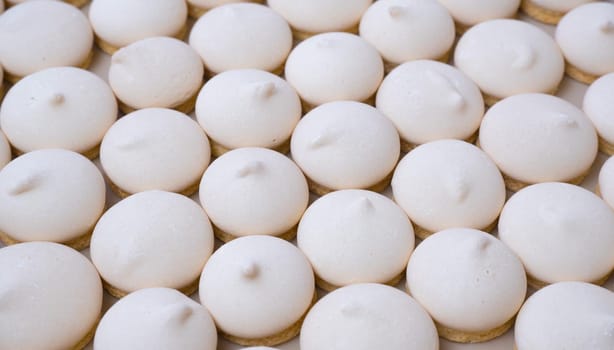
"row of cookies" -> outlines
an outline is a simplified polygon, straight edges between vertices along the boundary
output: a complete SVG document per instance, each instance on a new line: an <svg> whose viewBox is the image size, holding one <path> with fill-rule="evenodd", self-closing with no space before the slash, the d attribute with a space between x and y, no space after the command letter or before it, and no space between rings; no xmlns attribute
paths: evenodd
<svg viewBox="0 0 614 350"><path fill-rule="evenodd" d="M528 184L550 181L580 182L595 160L598 144L603 152L609 153L612 128L608 119L612 101L608 97L614 83L614 74L608 74L591 85L586 94L583 111L560 98L544 94L522 94L509 97L497 103L482 118L483 106L479 92L469 79L453 67L435 61L419 60L402 64L388 75L377 92L376 108L360 102L338 101L326 103L310 111L302 119L299 98L288 82L268 72L256 70L233 70L222 73L209 80L201 90L196 101L196 122L181 112L159 108L147 108L130 113L117 121L117 106L112 90L104 81L87 71L69 67L49 68L26 77L11 88L4 100L0 112L0 124L9 142L3 138L3 165L10 160L10 145L17 155L44 148L64 148L95 158L99 153L102 166L115 191L123 196L145 190L158 189L189 194L195 192L212 155L218 157L230 150L245 147L263 147L285 152L290 148L292 158L307 177L311 191L320 195L332 190L354 188L381 190L386 187L394 171L415 167L408 155L397 165L401 149L410 150L417 145L441 139L462 139L473 142L479 129L479 145L503 173L508 190L517 190ZM475 228L485 228L494 220L495 216Z"/></svg>
<svg viewBox="0 0 614 350"><path fill-rule="evenodd" d="M201 57L209 74L216 74L230 69L253 68L281 73L287 57L286 77L308 105L320 104L340 96L318 97L331 91L319 91L311 80L324 78L327 74L358 74L366 85L360 93L345 91L341 99L365 100L371 96L382 77L377 61L367 49L360 47L368 43L382 56L388 69L407 61L419 59L448 59L454 42L455 34L453 17L458 5L452 1L447 5L454 10L451 16L445 7L433 0L386 0L377 2L357 1L352 3L315 1L288 5L283 2L269 2L270 8L255 4L229 4L212 9L196 21L189 35L189 43ZM491 6L504 8L481 17L477 14L490 12L475 4L466 7L476 12L475 25L463 35L454 53L456 65L479 85L486 96L487 105L498 99L522 92L554 92L562 78L563 58L567 59L566 71L574 78L586 83L612 71L612 40L614 10L611 3L596 2L572 8L585 1L574 1L560 6L570 10L558 24L555 35L556 42L532 25L515 20L495 19L513 17L518 6L504 1ZM97 0L89 7L89 20L74 7L57 3L24 3L9 9L0 21L5 43L0 49L0 60L11 82L44 68L61 65L88 66L94 39L105 52L112 53L143 39L159 36L184 37L187 32L187 4L182 0L159 0L152 2ZM187 64L193 76L176 74L193 79L185 85L198 84L199 68L192 58L180 48L165 47L165 51L179 51L177 61L168 62L170 53L165 56L158 46L157 61L168 66ZM292 28L296 39L305 39L319 33L349 30L358 30L364 42L330 35L307 41L293 50ZM142 66L144 58L135 57L135 51L156 50L152 45L141 44L116 58L119 65L127 55L131 58L121 69L130 71L130 65ZM130 94L124 99L124 92L117 97L131 108L154 107L142 100L136 103ZM327 54L346 65L342 71L329 72L332 58L317 60L313 56ZM343 51L356 49L357 67L352 66ZM158 101L156 107L177 107L175 99ZM493 81L493 72L510 78ZM184 91L182 107L192 95ZM71 34L70 42L61 38ZM301 21L309 21L309 26L302 25ZM335 80L326 79L329 84L335 84ZM325 9L327 16L320 16Z"/></svg>
<svg viewBox="0 0 614 350"><path fill-rule="evenodd" d="M567 0L563 1L541 0L506 0L493 3L479 0L441 0L440 2L448 9L458 24L466 26L470 26L488 19L508 17L513 17L520 8L531 17L548 24L555 24L570 10L591 0ZM356 25L362 14L370 4L370 0L363 0L345 4L336 2L314 1L301 3L287 4L282 1L267 1L268 5L284 15L296 30L308 33L315 33L327 31L337 31L351 28ZM242 0L186 0L189 14L195 18L200 17L209 10L215 7L234 2L238 2ZM89 0L65 0L65 2L81 7L86 4ZM27 0L5 0L6 6L12 6ZM342 18L334 20L336 16ZM302 11L303 16L298 15ZM261 2L257 0L253 2Z"/></svg>
<svg viewBox="0 0 614 350"><path fill-rule="evenodd" d="M286 64L286 79L297 91L306 109L333 100L369 100L377 90L376 107L395 123L406 150L413 145L440 138L458 138L472 140L479 124L483 111L480 98L467 78L457 71L432 64L400 69L389 75L379 87L382 79L381 60L372 48L358 37L349 34L330 33L307 40L293 50ZM122 50L114 56L109 73L109 83L120 101L120 106L125 111L148 107L173 107L188 112L195 103L196 95L201 85L203 68L195 51L183 43L167 38L153 38L140 41ZM520 80L518 68L527 80L509 86L510 77L493 82L491 77L499 77L506 72L506 67L494 67L490 73L484 68L484 62L469 59L465 73L477 82L486 95L486 103L493 97L487 90L492 88L502 95L527 91L553 91L562 77L560 71L562 59L546 59L556 56L555 50L541 49L535 52L533 43L552 48L545 35L529 25L514 21L502 21L497 25L516 27L521 42L513 45L515 58L511 72ZM197 113L202 125L220 149L214 145L214 156L222 152L232 140L219 141L215 134L225 131L215 124L217 118L203 101L204 107ZM242 146L282 146L298 115L292 97L286 97L289 104L294 104L292 114L277 134L266 136L273 139L267 143L243 142ZM271 83L266 83L262 86L254 86L251 93L265 99L276 92ZM466 115L469 120L453 123L454 118L441 119L422 125L413 120L418 119L424 124L425 115L441 117L453 115ZM109 107L100 129L108 128L113 116ZM470 42L483 41L478 32L473 40L466 39L468 52L473 52ZM445 96L442 110L434 110L434 105L439 105L438 93ZM19 152L28 151L16 145L19 141L8 135L11 142ZM265 7L247 4L238 4L258 9L253 12L266 12ZM206 90L217 90L233 78L227 79ZM204 36L215 35L207 32L214 26L204 23ZM446 130L433 130L432 124L448 126ZM237 12L226 7L219 8L219 13ZM46 147L64 147L56 141L48 143ZM463 58L462 47L463 38L457 49L458 56ZM210 93L200 99L211 101L215 96ZM472 76L471 67L480 67L481 71ZM538 55L542 67L532 67ZM359 63L354 67L347 67L346 63L353 60ZM415 102L429 100L433 101L426 106ZM482 35L492 35L487 27ZM471 105L470 112L464 109L465 104ZM405 94L411 94L414 98L404 99ZM83 153L96 152L89 147ZM463 69L463 63L456 62L459 68ZM228 52L222 56L228 61ZM257 56L244 54L237 57ZM288 55L286 49L280 57ZM281 63L277 61L268 69ZM248 65L260 65L252 61ZM418 76L423 70L425 77ZM202 56L213 57L215 53ZM196 41L208 43L212 40ZM327 58L328 53L336 57ZM481 58L490 56L486 53Z"/></svg>
<svg viewBox="0 0 614 350"><path fill-rule="evenodd" d="M200 91L196 100L196 123L183 113L163 108L146 108L130 113L117 121L117 105L111 88L92 73L72 67L49 68L25 77L9 90L0 109L0 124L6 137L3 141L3 165L10 159L9 144L19 154L45 148L62 148L78 152L92 159L100 155L102 166L118 193L125 195L149 189L159 189L192 194L212 155L217 157L230 150L243 147L263 147L285 152L292 148L292 157L309 179L311 190L319 194L342 188L367 188L380 190L386 187L400 154L399 145L407 152L417 145L443 139L461 139L471 142L476 140L479 127L479 145L495 162L506 178L507 189L516 190L528 184L549 181L565 181L579 183L595 160L598 148L606 154L612 154L612 128L609 116L612 101L608 95L614 85L614 74L607 74L589 87L584 100L584 112L563 99L545 94L518 94L498 102L483 115L483 101L475 85L455 68L435 61L419 60L402 64L388 75L377 92L376 109L364 103L348 101L327 102L302 116L299 97L286 81L268 72L256 70L233 70L222 73L209 80ZM171 131L184 135L181 139L166 137ZM122 166L129 163L132 169Z"/></svg>
<svg viewBox="0 0 614 350"><path fill-rule="evenodd" d="M72 231L42 224L48 232L61 232L59 238L34 228L36 235L55 241L63 242L78 238L92 227L102 212L105 184L96 167L75 153L43 150L48 147L62 147L97 151L96 141L101 139L100 162L112 189L122 197L147 190L166 190L190 195L200 187L201 201L222 232L237 236L242 229L230 228L237 223L230 209L266 193L265 189L280 192L275 185L284 184L284 192L277 199L285 213L263 227L248 225L251 232L279 235L291 229L298 221L307 205L309 191L322 195L333 190L350 189L384 190L391 181L394 197L421 231L432 232L449 227L470 227L488 230L496 220L505 199L505 189L518 190L529 184L557 181L579 183L593 163L597 154L598 139L591 122L582 111L560 98L542 94L521 94L502 100L490 109L482 121L479 137L480 150L466 142L447 140L430 141L413 149L397 163L400 155L400 140L393 123L375 108L358 102L339 101L323 104L308 113L293 127L298 115L288 117L288 113L266 114L271 118L290 119L279 133L249 122L253 112L288 107L300 111L297 98L282 80L265 72L253 71L232 71L227 74L270 77L272 81L243 84L247 94L229 97L236 121L222 119L220 131L230 135L229 140L245 140L248 136L279 144L291 145L291 160L278 153L267 153L265 149L225 144L221 147L239 147L227 153L212 151L219 158L209 166L211 153L208 138L198 123L178 111L159 108L142 109L128 114L104 130L115 119L112 96L110 108L96 107L104 100L85 84L48 84L32 78L48 74L58 80L58 71L77 73L102 87L104 83L90 73L73 68L53 68L28 77L11 89L2 105L0 120L13 146L29 143L29 152L9 163L1 174L7 190L5 203L8 211L12 206L12 196L29 191L47 181L54 187L82 187L75 193L91 204L92 210L82 225L72 226ZM260 192L252 194L243 190L220 194L245 177L259 179ZM589 104L607 124L608 111L607 89L595 104ZM294 107L282 95L261 100L261 87L267 85L294 98ZM90 175L62 184L67 175L54 176L87 167ZM27 241L27 232L3 227L4 235L18 241ZM94 123L82 117L89 111L109 117L101 123ZM3 152L6 164L10 158L10 144L4 141ZM23 88L28 81L34 81L40 89ZM267 178L263 175L283 170L277 178ZM57 139L59 144L39 143L51 138ZM612 203L610 191L604 191L605 198ZM593 96L594 86L587 93L588 101ZM219 101L225 102L223 98L214 99L212 110ZM22 137L18 144L13 136ZM36 224L25 219L25 225ZM81 204L81 210L90 207Z"/></svg>
<svg viewBox="0 0 614 350"><path fill-rule="evenodd" d="M139 289L122 298L105 313L99 323L102 300L102 283L94 266L82 255L69 247L49 242L20 243L0 250L0 305L5 306L0 324L0 343L4 348L57 349L80 349L93 338L94 349L174 348L193 349L216 349L218 332L225 338L241 345L275 345L286 341L300 333L301 349L320 349L334 343L340 349L369 348L374 345L392 349L403 349L412 346L421 349L439 349L439 337L459 342L483 342L498 336L515 324L517 349L567 346L573 349L608 349L612 347L611 316L614 311L614 293L605 289L585 282L560 282L544 287L525 301L526 279L522 264L516 255L499 240L484 232L468 229L452 229L439 232L424 240L411 255L406 272L409 295L392 287L381 284L357 282L334 290L316 302L314 276L308 259L297 247L279 238L258 235L239 238L222 246L208 260L202 272L199 294L202 306L174 289L156 287ZM130 270L138 272L151 268L132 260Z"/></svg>

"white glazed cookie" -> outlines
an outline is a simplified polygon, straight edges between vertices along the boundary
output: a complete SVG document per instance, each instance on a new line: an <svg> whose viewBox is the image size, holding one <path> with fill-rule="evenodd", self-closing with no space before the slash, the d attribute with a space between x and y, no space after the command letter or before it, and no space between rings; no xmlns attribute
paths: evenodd
<svg viewBox="0 0 614 350"><path fill-rule="evenodd" d="M237 3L224 5L213 9L201 17L193 26L189 39L190 44L200 55L207 69L214 73L218 73L232 69L243 69L247 68L260 69L273 72L281 72L283 64L292 47L292 35L289 25L281 16L271 9L263 5L248 3Z"/></svg>
<svg viewBox="0 0 614 350"><path fill-rule="evenodd" d="M395 284L401 277L414 246L414 233L411 224L403 210L385 196L365 190L341 190L324 195L310 205L300 221L297 232L297 244L310 261L316 275L319 279L318 286L329 290L350 284L371 282Z"/></svg>
<svg viewBox="0 0 614 350"><path fill-rule="evenodd" d="M330 348L331 344L335 344L335 350L369 350L376 349L399 350L413 349L428 350L439 350L439 339L433 322L421 305L405 293L395 288L383 285L369 284L354 284L336 290L326 295L315 304L306 317L301 331L300 346L301 350L318 350Z"/></svg>
<svg viewBox="0 0 614 350"><path fill-rule="evenodd" d="M504 206L498 225L499 238L515 252L523 262L532 284L539 287L549 283L572 280L598 283L602 283L614 267L614 230L614 213L608 205L593 193L578 186L561 183L543 183L527 187L513 195Z"/></svg>
<svg viewBox="0 0 614 350"><path fill-rule="evenodd" d="M212 222L218 230L215 234L223 240L249 235L272 235L287 238L293 235L295 226L299 221L307 206L309 198L307 183L299 168L289 159L278 152L262 148L240 148L225 153L214 161L203 175L200 185L200 201Z"/></svg>
<svg viewBox="0 0 614 350"><path fill-rule="evenodd" d="M189 198L175 193L159 191L145 191L133 195L120 201L108 210L98 221L92 235L90 250L92 261L100 273L104 281L108 283L110 292L118 296L143 288L158 287L166 287L178 289L187 294L194 292L197 286L196 281L213 250L213 233L211 225L203 209Z"/></svg>
<svg viewBox="0 0 614 350"><path fill-rule="evenodd" d="M554 96L543 94L521 94L504 99L490 108L485 115L480 128L479 140L480 146L494 161L506 178L506 185L513 190L517 190L527 184L552 181L561 181L579 183L590 168L597 154L598 143L597 136L592 124L583 112L569 102Z"/></svg>
<svg viewBox="0 0 614 350"><path fill-rule="evenodd" d="M456 68L439 62L426 60L419 60L405 63L397 67L386 76L378 90L376 97L376 107L394 123L402 139L404 149L408 149L412 146L441 139L461 139L471 141L478 129L484 113L484 102L479 89L474 82Z"/></svg>
<svg viewBox="0 0 614 350"><path fill-rule="evenodd" d="M506 195L504 181L494 162L482 151L474 145L459 140L440 140L421 145L411 151L399 162L392 179L392 190L395 201L403 208L416 227L418 236L423 238L430 233L453 227L461 227L490 230L497 218L504 204Z"/></svg>
<svg viewBox="0 0 614 350"><path fill-rule="evenodd" d="M600 76L609 73L614 73L614 3L604 2L599 2L582 5L568 12L560 21L556 29L555 38L567 62L566 70L568 75L581 82L589 84Z"/></svg>
<svg viewBox="0 0 614 350"><path fill-rule="evenodd" d="M450 13L456 22L463 30L476 24L489 20L503 18L513 18L517 13L521 0L501 0L497 1L487 0L438 0Z"/></svg>
<svg viewBox="0 0 614 350"><path fill-rule="evenodd" d="M27 76L14 85L4 98L0 112L0 126L15 149L19 152L26 152L46 148L61 148L81 153L90 158L95 158L98 153L98 147L104 135L117 118L117 102L109 86L98 76L85 70L71 67L55 67L42 70Z"/></svg>
<svg viewBox="0 0 614 350"><path fill-rule="evenodd" d="M165 37L153 37L137 41L119 50L112 55L109 71L109 83L118 99L130 109L139 109L152 107L175 108L185 113L189 113L193 109L195 97L202 85L204 74L204 67L199 55L187 44L177 39Z"/></svg>
<svg viewBox="0 0 614 350"><path fill-rule="evenodd" d="M283 342L295 336L300 329L302 318L309 308L314 297L315 288L313 272L307 259L298 248L286 241L275 237L256 235L237 239L223 245L210 257L201 275L199 292L200 300L211 313L221 334L234 342L244 345L263 345L272 346Z"/></svg>
<svg viewBox="0 0 614 350"><path fill-rule="evenodd" d="M529 16L542 22L548 24L556 25L567 12L581 5L595 1L596 0L522 0L521 5L522 10L529 15Z"/></svg>
<svg viewBox="0 0 614 350"><path fill-rule="evenodd" d="M139 40L157 36L170 36L181 37L185 34L187 17L187 6L184 0L94 0L89 9L89 18L92 27L97 37L97 43L105 52L112 54L115 50Z"/></svg>
<svg viewBox="0 0 614 350"><path fill-rule="evenodd" d="M198 121L212 141L212 153L219 155L225 151L242 147L260 147L287 150L289 137L301 117L301 105L299 97L294 90L284 79L265 71L250 69L226 71L215 76L208 81L201 90L196 101L196 116Z"/></svg>
<svg viewBox="0 0 614 350"><path fill-rule="evenodd" d="M479 342L491 339L505 332L513 324L513 318L523 303L527 287L525 271L521 262L510 249L492 235L473 229L456 228L438 232L424 240L416 248L410 259L407 270L407 284L410 294L427 310L438 326L439 335L447 339L459 342Z"/></svg>
<svg viewBox="0 0 614 350"><path fill-rule="evenodd" d="M81 250L89 244L89 233L104 210L106 190L104 180L96 166L86 158L74 152L58 149L45 149L27 153L13 160L0 171L0 237L6 244L25 241L51 241L67 244Z"/></svg>
<svg viewBox="0 0 614 350"><path fill-rule="evenodd" d="M376 49L363 39L353 34L335 32L316 35L302 42L293 49L289 56L285 66L285 78L297 91L302 100L308 104L314 106L337 100L348 100L363 101L369 99L376 91L382 80L384 72L382 60Z"/></svg>
<svg viewBox="0 0 614 350"><path fill-rule="evenodd" d="M8 141L1 129L0 132L0 170L7 164L11 161L12 154L11 150L11 146Z"/></svg>
<svg viewBox="0 0 614 350"><path fill-rule="evenodd" d="M293 159L311 181L311 192L322 194L330 190L357 188L365 189L370 188L380 192L387 184L387 178L393 170L398 160L400 152L400 144L397 132L391 121L374 108L362 103L351 101L337 101L324 104L314 109L303 117L294 130L291 141L291 151Z"/></svg>
<svg viewBox="0 0 614 350"><path fill-rule="evenodd" d="M92 51L93 35L89 22L83 13L73 6L57 1L28 1L8 9L0 17L0 62L5 72L5 78L14 82L25 76L45 68L61 66L88 66Z"/></svg>
<svg viewBox="0 0 614 350"><path fill-rule="evenodd" d="M491 106L496 100L517 94L534 92L553 93L557 88L563 77L564 71L564 59L554 39L536 26L518 20L504 19L497 19L483 22L469 29L460 39L456 47L454 59L455 65L472 79L480 88L485 95L485 102Z"/></svg>
<svg viewBox="0 0 614 350"><path fill-rule="evenodd" d="M60 349L82 349L88 343L92 336L101 311L103 295L101 282L96 270L86 257L74 250L65 246L48 242L31 242L0 248L0 305L2 312L0 319L0 349L26 349L37 350Z"/></svg>
<svg viewBox="0 0 614 350"><path fill-rule="evenodd" d="M175 290L166 288L149 288L137 291L128 295L117 302L105 313L97 328L93 344L93 350L129 350L138 349L161 350L173 349L192 350L216 350L217 336L215 325L208 311L201 305Z"/></svg>
<svg viewBox="0 0 614 350"><path fill-rule="evenodd" d="M103 168L119 195L125 196L132 193L155 189L190 194L195 191L199 180L210 161L210 147L206 136L198 124L186 115L173 110L160 108L147 108L130 113L119 120L109 129L101 144L100 159Z"/></svg>
<svg viewBox="0 0 614 350"><path fill-rule="evenodd" d="M614 292L591 284L580 282L561 282L546 287L538 291L527 300L517 316L515 328L515 345L517 350L552 349L582 350L586 349L597 350L608 350L614 348L614 338L612 337L614 309Z"/></svg>
<svg viewBox="0 0 614 350"><path fill-rule="evenodd" d="M351 31L355 32L361 17L373 0L355 0L351 1L343 0L295 0L291 1L283 0L268 0L267 3L271 8L282 15L290 24L294 30L297 37L301 38L318 33L340 31Z"/></svg>
<svg viewBox="0 0 614 350"><path fill-rule="evenodd" d="M598 179L598 193L610 207L614 208L614 157L609 157L606 161L602 166L599 172Z"/></svg>
<svg viewBox="0 0 614 350"><path fill-rule="evenodd" d="M440 59L447 61L448 54L454 41L455 35L454 23L448 11L435 0L381 0L373 3L362 17L359 28L360 36L375 47L386 62L392 66L417 59Z"/></svg>
<svg viewBox="0 0 614 350"><path fill-rule="evenodd" d="M588 88L585 93L582 106L583 110L590 119L595 127L599 135L599 150L610 155L614 154L614 101L612 93L614 90L614 73L610 73L594 81Z"/></svg>

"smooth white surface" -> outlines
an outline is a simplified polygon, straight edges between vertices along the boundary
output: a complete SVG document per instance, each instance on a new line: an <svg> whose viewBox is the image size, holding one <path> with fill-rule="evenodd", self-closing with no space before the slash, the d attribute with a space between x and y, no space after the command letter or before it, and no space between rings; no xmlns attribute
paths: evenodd
<svg viewBox="0 0 614 350"><path fill-rule="evenodd" d="M243 338L260 338L274 335L286 329L300 319L310 305L314 294L314 276L308 260L298 248L287 241L274 237L259 235L238 238L225 244L214 253L206 264L201 276L199 292L201 302L208 308L219 329L229 334Z"/></svg>
<svg viewBox="0 0 614 350"><path fill-rule="evenodd" d="M499 238L513 250L523 262L528 274L540 281L551 283L562 281L577 281L594 282L604 277L614 269L614 213L608 205L593 193L578 186L561 183L541 183L524 188L512 196L504 206L499 222Z"/></svg>
<svg viewBox="0 0 614 350"><path fill-rule="evenodd" d="M524 301L526 290L526 278L525 271L521 262L512 251L499 240L487 233L476 230L455 228L441 231L430 236L417 246L410 259L407 270L407 285L410 293L429 313L437 323L455 330L470 332L485 332L501 326L515 315Z"/></svg>
<svg viewBox="0 0 614 350"><path fill-rule="evenodd" d="M374 47L362 38L353 34L337 32L316 35L299 43L291 52L286 62L285 69L285 78L297 91L302 100L312 105L318 105L328 102L340 100L347 100L364 101L373 95L376 91L383 78L384 71L382 58Z"/></svg>
<svg viewBox="0 0 614 350"><path fill-rule="evenodd" d="M267 4L286 19L295 30L310 33L316 33L348 30L358 24L363 13L374 0L355 0L351 1L343 0L268 0Z"/></svg>
<svg viewBox="0 0 614 350"><path fill-rule="evenodd" d="M153 287L184 288L196 281L213 250L214 240L212 227L203 209L187 197L172 192L156 191L145 191L133 195L124 199L105 212L96 225L91 238L90 251L92 260L104 280L113 286L127 293L140 289Z"/></svg>
<svg viewBox="0 0 614 350"><path fill-rule="evenodd" d="M434 232L449 228L458 227L485 229L496 220L504 204L506 193L502 175L488 155L472 144L456 140L440 140L424 144L415 148L402 158L395 170L391 185L395 201L402 207L413 222L426 230Z"/></svg>
<svg viewBox="0 0 614 350"><path fill-rule="evenodd" d="M198 92L202 85L204 73L204 67L199 55L187 44L177 39L165 37L153 37L137 41L119 50L112 56L109 71L109 83L118 99L134 109L139 109L153 107L172 108L182 104L194 96Z"/></svg>
<svg viewBox="0 0 614 350"><path fill-rule="evenodd" d="M542 289L529 298L520 311L516 320L516 342L518 350L549 349L583 350L589 348L593 350L608 350L614 348L614 293L606 289L590 284L579 282L561 282Z"/></svg>
<svg viewBox="0 0 614 350"><path fill-rule="evenodd" d="M563 99L545 94L519 94L500 101L487 111L480 127L479 142L480 146L495 162L503 174L528 184L551 181L569 181L585 174L594 162L597 153L598 141L596 131L587 116L577 107Z"/></svg>
<svg viewBox="0 0 614 350"><path fill-rule="evenodd" d="M94 32L99 38L112 45L119 48L145 38L157 36L174 36L180 33L187 20L187 3L183 0L94 0L89 7L89 19Z"/></svg>
<svg viewBox="0 0 614 350"><path fill-rule="evenodd" d="M13 146L23 152L47 148L61 148L79 152L86 152L99 145L105 133L117 119L117 103L109 84L91 72L82 69L70 67L53 67L36 72L22 79L9 90L2 102L0 113L0 125Z"/></svg>
<svg viewBox="0 0 614 350"><path fill-rule="evenodd" d="M95 335L94 344L94 350L128 350L139 349L162 350L174 349L191 350L215 350L217 345L217 334L214 322L206 309L201 305L176 290L164 288L150 288L137 291L124 297L105 313L99 324Z"/></svg>
<svg viewBox="0 0 614 350"><path fill-rule="evenodd" d="M190 33L189 43L201 56L207 69L214 73L218 73L232 69L244 69L249 68L273 71L282 66L292 47L292 33L288 24L279 14L267 7L259 4L245 3L237 3L224 5L210 10L197 20Z"/></svg>
<svg viewBox="0 0 614 350"><path fill-rule="evenodd" d="M376 107L394 123L402 139L413 144L420 144L441 139L469 139L477 130L484 114L484 102L480 91L476 84L463 73L454 67L440 62L429 60L418 60L405 63L397 67L386 76L379 88L376 97Z"/></svg>
<svg viewBox="0 0 614 350"><path fill-rule="evenodd" d="M231 3L242 2L247 2L251 0L187 0L188 5L190 5L201 9L206 10L219 6Z"/></svg>
<svg viewBox="0 0 614 350"><path fill-rule="evenodd" d="M61 66L79 66L85 62L92 49L93 41L93 34L89 22L83 13L73 6L57 1L28 1L13 7L4 12L0 18L0 63L6 72L18 77L22 77L45 68Z"/></svg>
<svg viewBox="0 0 614 350"><path fill-rule="evenodd" d="M73 348L95 325L101 311L103 294L101 281L94 266L80 253L63 245L46 242L29 242L2 248L0 252L0 307L2 315L0 319L0 349L58 350Z"/></svg>
<svg viewBox="0 0 614 350"><path fill-rule="evenodd" d="M359 28L360 35L377 49L385 61L397 64L418 59L439 59L445 56L451 48L455 38L454 22L448 11L435 0L379 0L372 4L362 17Z"/></svg>
<svg viewBox="0 0 614 350"><path fill-rule="evenodd" d="M303 117L294 130L291 140L291 152L292 158L309 179L329 189L368 188L380 182L392 172L398 160L400 151L400 141L393 123L376 109L366 104L352 101L335 101L320 106L312 110Z"/></svg>
<svg viewBox="0 0 614 350"><path fill-rule="evenodd" d="M330 284L340 286L356 283L388 283L403 272L414 246L414 233L411 223L401 208L385 196L370 191L360 190L341 190L322 196L309 207L299 223L297 235L297 244L310 261L316 275Z"/></svg>
<svg viewBox="0 0 614 350"><path fill-rule="evenodd" d="M581 71L598 76L614 72L614 4L606 2L598 2L580 6L567 13L559 22L556 29L555 38L566 60Z"/></svg>
<svg viewBox="0 0 614 350"><path fill-rule="evenodd" d="M0 171L0 230L17 241L31 241L44 240L58 242L66 242L88 233L103 212L105 205L105 183L103 177L94 164L80 154L70 151L58 149L45 149L27 153L13 160Z"/></svg>
<svg viewBox="0 0 614 350"><path fill-rule="evenodd" d="M609 143L614 143L614 73L610 73L598 79L591 84L587 90L583 100L582 107L587 116L590 118L600 137Z"/></svg>
<svg viewBox="0 0 614 350"><path fill-rule="evenodd" d="M111 127L103 139L100 149L100 160L106 174L114 184L126 192L131 193L155 189L176 192L181 192L198 182L210 160L210 147L207 137L198 124L186 115L173 110L160 108L148 108L136 111L124 116Z"/></svg>
<svg viewBox="0 0 614 350"><path fill-rule="evenodd" d="M540 28L518 20L508 19L496 19L480 23L467 31L458 41L454 55L455 65L475 82L484 93L498 98L502 98L516 94L536 92L550 93L556 90L564 75L564 59L555 41L545 32Z"/></svg>
<svg viewBox="0 0 614 350"><path fill-rule="evenodd" d="M297 224L306 208L309 198L307 183L301 171L295 164L282 154L265 148L240 148L228 152L216 159L205 172L201 180L199 194L201 204L211 219L212 223L228 234L235 236L260 235L281 235Z"/></svg>
<svg viewBox="0 0 614 350"><path fill-rule="evenodd" d="M457 22L466 26L471 26L488 20L502 18L511 18L515 16L521 1L519 0L500 0L496 1L488 0L438 0L442 5L448 9L450 13Z"/></svg>
<svg viewBox="0 0 614 350"><path fill-rule="evenodd" d="M250 69L231 70L218 74L206 82L198 95L195 113L198 121L209 137L219 144L229 149L244 147L260 147L273 148L287 141L302 115L300 99L292 87L282 78L266 71Z"/></svg>
<svg viewBox="0 0 614 350"><path fill-rule="evenodd" d="M399 350L406 349L435 350L439 348L437 333L433 322L423 308L407 294L391 287L377 284L353 284L330 293L318 301L310 311L305 320L301 329L300 346L302 350L320 350L332 347L336 350L369 350L376 349Z"/></svg>

